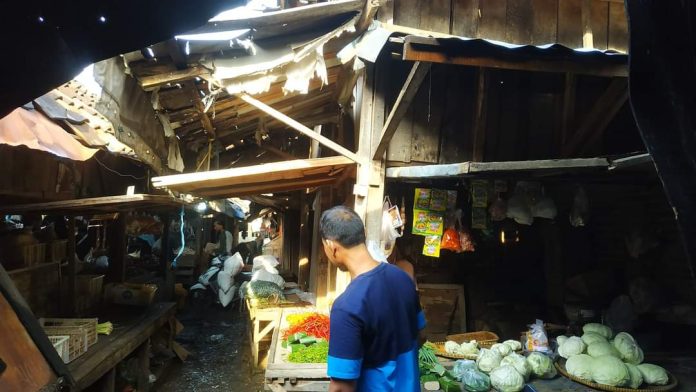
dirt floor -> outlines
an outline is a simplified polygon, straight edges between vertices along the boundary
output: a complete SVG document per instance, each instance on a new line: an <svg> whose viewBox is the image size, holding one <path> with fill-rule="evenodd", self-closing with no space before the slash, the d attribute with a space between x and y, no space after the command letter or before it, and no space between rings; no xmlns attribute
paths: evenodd
<svg viewBox="0 0 696 392"><path fill-rule="evenodd" d="M263 391L263 373L251 374L250 349L246 329L246 315L239 312L238 301L225 310L208 299L194 299L189 301L185 310L176 316L185 328L175 340L192 353L184 363L176 360L156 383L154 391L178 392L221 391L248 392Z"/></svg>

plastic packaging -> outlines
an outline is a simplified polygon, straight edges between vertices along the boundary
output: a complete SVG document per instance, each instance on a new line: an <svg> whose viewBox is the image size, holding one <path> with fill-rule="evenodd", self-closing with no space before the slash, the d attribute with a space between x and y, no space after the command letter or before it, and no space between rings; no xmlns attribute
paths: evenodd
<svg viewBox="0 0 696 392"><path fill-rule="evenodd" d="M537 319L535 323L529 326L529 331L527 335L527 341L525 347L527 351L534 352L551 353L548 337L545 330L543 321L538 319Z"/></svg>
<svg viewBox="0 0 696 392"><path fill-rule="evenodd" d="M440 248L445 250L449 250L458 253L462 252L460 237L458 232L453 228L449 228L444 231L442 239Z"/></svg>
<svg viewBox="0 0 696 392"><path fill-rule="evenodd" d="M489 376L484 373L473 368L468 368L463 371L460 382L461 381L463 386L466 391L477 392L486 392L490 390L491 384Z"/></svg>
<svg viewBox="0 0 696 392"><path fill-rule="evenodd" d="M464 371L468 369L477 369L475 361L471 360L457 360L455 363L451 372L454 377L458 380L461 381Z"/></svg>

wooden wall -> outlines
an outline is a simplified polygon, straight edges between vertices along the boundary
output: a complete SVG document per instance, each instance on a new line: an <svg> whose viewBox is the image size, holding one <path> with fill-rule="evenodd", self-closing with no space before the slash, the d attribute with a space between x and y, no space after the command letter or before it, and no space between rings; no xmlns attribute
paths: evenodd
<svg viewBox="0 0 696 392"><path fill-rule="evenodd" d="M540 45L552 43L559 43L572 48L583 48L583 37L586 31L591 33L593 47L603 50L609 49L626 52L628 47L628 31L624 3L613 0L394 0L393 6L382 7L377 16L382 21L391 21L395 24L461 36L498 40L518 44L529 44Z"/></svg>
<svg viewBox="0 0 696 392"><path fill-rule="evenodd" d="M482 161L500 161L559 158L563 156L563 144L562 129L565 82L566 75L562 74L488 69L488 86L485 99L485 140L482 153ZM386 154L390 165L429 163L453 163L473 160L474 121L473 116L477 90L478 70L473 67L433 64L390 143ZM645 149L632 116L628 102L624 104L600 137L583 145L582 151L572 155L576 157L629 153ZM574 114L568 121L570 135L579 128L610 83L610 78L577 75L576 80ZM411 64L391 59L390 87L387 102L391 104L405 79Z"/></svg>

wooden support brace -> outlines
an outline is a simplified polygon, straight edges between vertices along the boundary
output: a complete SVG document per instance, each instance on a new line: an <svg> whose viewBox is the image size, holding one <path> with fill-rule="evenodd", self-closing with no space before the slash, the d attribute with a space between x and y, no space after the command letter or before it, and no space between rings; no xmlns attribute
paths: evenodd
<svg viewBox="0 0 696 392"><path fill-rule="evenodd" d="M140 86L142 87L144 91L151 91L160 86L170 83L176 83L197 77L201 77L209 75L209 70L202 66L194 66L186 69L173 71L168 73L149 76L143 76L138 78Z"/></svg>
<svg viewBox="0 0 696 392"><path fill-rule="evenodd" d="M239 94L238 97L247 103L258 108L260 110L286 124L290 127L317 141L332 150L352 160L357 163L362 163L360 158L354 153L344 147L321 135L316 133L315 131L303 125L286 115L256 99L246 94Z"/></svg>
<svg viewBox="0 0 696 392"><path fill-rule="evenodd" d="M430 69L430 63L426 63L418 61L414 64L405 82L398 95L394 105L382 129L379 143L375 150L373 159L378 160L382 158L391 140L397 129L400 122L404 116L420 85Z"/></svg>

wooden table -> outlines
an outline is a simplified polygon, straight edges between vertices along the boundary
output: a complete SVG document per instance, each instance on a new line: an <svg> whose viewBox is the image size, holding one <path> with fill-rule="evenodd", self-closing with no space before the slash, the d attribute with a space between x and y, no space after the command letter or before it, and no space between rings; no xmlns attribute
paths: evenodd
<svg viewBox="0 0 696 392"><path fill-rule="evenodd" d="M147 391L149 386L149 338L160 328L166 324L173 321L176 310L176 304L171 302L153 304L148 308L122 307L115 307L110 310L109 314L99 318L101 322L109 321L114 324L114 331L109 335L100 335L97 343L90 347L88 351L74 361L68 364L68 368L76 382L76 390L83 390L103 378L103 390L112 392L114 383L116 365L137 349L142 373L138 378L138 392Z"/></svg>
<svg viewBox="0 0 696 392"><path fill-rule="evenodd" d="M253 364L255 369L261 367L259 361L260 346L262 342L271 343L273 334L280 322L282 315L283 309L305 310L310 311L312 308L311 304L302 303L292 304L270 305L261 305L258 301L246 298L245 305L249 315L249 323L247 327L247 332L250 343Z"/></svg>

